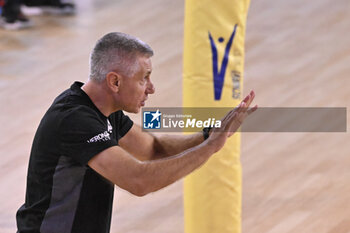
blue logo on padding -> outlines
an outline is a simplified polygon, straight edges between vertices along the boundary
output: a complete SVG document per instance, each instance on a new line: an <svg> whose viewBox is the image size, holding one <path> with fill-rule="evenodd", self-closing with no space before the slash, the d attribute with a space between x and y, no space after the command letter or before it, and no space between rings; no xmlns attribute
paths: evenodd
<svg viewBox="0 0 350 233"><path fill-rule="evenodd" d="M143 128L146 129L160 129L161 127L161 115L162 113L158 110L156 111L144 111L143 114Z"/></svg>
<svg viewBox="0 0 350 233"><path fill-rule="evenodd" d="M218 59L217 48L210 32L208 32L210 41L212 54L213 74L214 90L215 100L220 100L221 98L222 90L224 82L224 79L228 62L228 58L230 49L236 32L237 24L234 27L233 31L226 45L224 56L222 61L220 69L219 70L218 63ZM218 39L219 43L220 43L224 42L224 38L221 37Z"/></svg>

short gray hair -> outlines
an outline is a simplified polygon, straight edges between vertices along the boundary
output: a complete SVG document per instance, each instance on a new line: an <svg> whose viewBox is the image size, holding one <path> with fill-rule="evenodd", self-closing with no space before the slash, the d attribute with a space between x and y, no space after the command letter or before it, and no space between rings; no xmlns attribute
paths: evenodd
<svg viewBox="0 0 350 233"><path fill-rule="evenodd" d="M136 57L141 55L150 57L153 56L153 51L149 45L137 38L127 34L119 32L112 32L105 35L100 39L96 43L94 48L91 53L89 62L90 66L90 73L89 78L93 80L98 82L102 82L105 78L108 72L115 71L121 72L122 75L133 75L136 70L137 66L137 62Z"/></svg>

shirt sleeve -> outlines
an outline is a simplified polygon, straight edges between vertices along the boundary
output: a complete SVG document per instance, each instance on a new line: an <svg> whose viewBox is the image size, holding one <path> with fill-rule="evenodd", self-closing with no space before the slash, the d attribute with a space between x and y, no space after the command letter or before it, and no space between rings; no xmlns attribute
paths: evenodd
<svg viewBox="0 0 350 233"><path fill-rule="evenodd" d="M118 140L124 136L131 128L133 125L133 121L127 116L122 112L124 111L118 111L117 113L116 111L114 118L115 124L117 127L117 136Z"/></svg>
<svg viewBox="0 0 350 233"><path fill-rule="evenodd" d="M61 151L63 155L67 156L72 158L81 164L86 165L91 158L106 149L112 146L116 146L118 143L112 136L108 129L107 120L104 122L102 118L98 114L98 113L86 106L80 106L68 112L62 120L60 126Z"/></svg>

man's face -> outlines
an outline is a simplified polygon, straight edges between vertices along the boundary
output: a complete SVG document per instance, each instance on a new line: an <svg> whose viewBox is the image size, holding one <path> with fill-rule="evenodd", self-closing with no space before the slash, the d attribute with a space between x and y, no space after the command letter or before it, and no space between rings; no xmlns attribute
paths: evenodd
<svg viewBox="0 0 350 233"><path fill-rule="evenodd" d="M149 94L153 94L155 91L153 84L150 79L150 75L152 71L152 66L151 59L146 56L140 56L136 58L138 61L136 65L137 66L136 71L132 76L127 77L123 75L123 80L122 84L120 88L119 94L123 104L123 110L133 113L137 113L141 110L139 109L144 106Z"/></svg>

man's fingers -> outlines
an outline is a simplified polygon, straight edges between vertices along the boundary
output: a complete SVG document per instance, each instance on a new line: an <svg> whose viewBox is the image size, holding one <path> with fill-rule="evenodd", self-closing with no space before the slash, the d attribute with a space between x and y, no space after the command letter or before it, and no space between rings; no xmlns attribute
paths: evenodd
<svg viewBox="0 0 350 233"><path fill-rule="evenodd" d="M241 101L247 103L248 102L250 98L250 94L249 94Z"/></svg>
<svg viewBox="0 0 350 233"><path fill-rule="evenodd" d="M227 129L228 132L236 132L243 122L245 117L248 114L245 112L242 112L238 113L234 116L232 117L228 128Z"/></svg>
<svg viewBox="0 0 350 233"><path fill-rule="evenodd" d="M236 113L238 113L244 111L244 110L246 106L247 105L243 102L240 103L240 104L229 112L227 114L224 118L225 119L233 118L231 117Z"/></svg>
<svg viewBox="0 0 350 233"><path fill-rule="evenodd" d="M255 92L252 90L243 101L244 102L248 105L247 106L248 108L255 97Z"/></svg>
<svg viewBox="0 0 350 233"><path fill-rule="evenodd" d="M251 104L255 97L255 92L252 90L244 99L239 106L242 106L242 109L241 108L239 112L247 112L249 114L253 112L257 109L257 105L250 109L249 108L250 104ZM243 107L242 104L243 104L244 104Z"/></svg>
<svg viewBox="0 0 350 233"><path fill-rule="evenodd" d="M230 116L227 120L228 120L226 124L225 123L224 131L229 132L227 131L231 131L230 130L232 123L234 120L239 114L237 111L235 112L231 115Z"/></svg>
<svg viewBox="0 0 350 233"><path fill-rule="evenodd" d="M255 105L254 107L247 110L248 115L257 110L258 106L259 105Z"/></svg>
<svg viewBox="0 0 350 233"><path fill-rule="evenodd" d="M231 126L235 124L239 127L242 123L246 116L250 114L256 110L257 109L257 105L256 104L253 108L249 108L249 107L255 96L255 92L252 90L241 102L238 106L226 114L224 118L222 120L222 127L225 131L230 130Z"/></svg>

